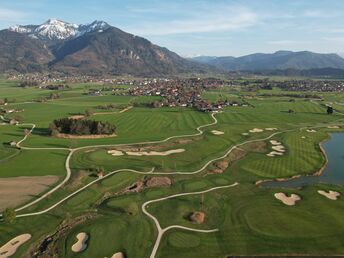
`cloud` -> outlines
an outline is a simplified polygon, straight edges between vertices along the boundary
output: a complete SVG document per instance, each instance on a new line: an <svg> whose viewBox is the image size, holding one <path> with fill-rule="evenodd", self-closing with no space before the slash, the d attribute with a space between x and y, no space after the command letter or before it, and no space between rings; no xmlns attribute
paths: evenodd
<svg viewBox="0 0 344 258"><path fill-rule="evenodd" d="M5 8L1 8L0 6L0 21L2 22L17 21L25 17L26 15L25 13L11 9Z"/></svg>
<svg viewBox="0 0 344 258"><path fill-rule="evenodd" d="M144 23L135 28L129 29L131 32L142 35L148 35L152 36L157 35L166 35L177 34L194 33L209 32L230 31L234 31L253 26L258 23L258 15L254 12L246 8L240 7L217 6L207 9L196 9L191 11L187 17L183 16L177 19L166 21L152 22ZM186 13L184 9L182 13ZM179 17L177 13L175 17Z"/></svg>
<svg viewBox="0 0 344 258"><path fill-rule="evenodd" d="M275 40L273 41L269 41L268 44L275 45L285 45L300 44L308 44L309 42L310 41L305 41L289 40Z"/></svg>
<svg viewBox="0 0 344 258"><path fill-rule="evenodd" d="M335 43L344 43L344 37L338 36L340 37L324 37L323 40L328 41Z"/></svg>

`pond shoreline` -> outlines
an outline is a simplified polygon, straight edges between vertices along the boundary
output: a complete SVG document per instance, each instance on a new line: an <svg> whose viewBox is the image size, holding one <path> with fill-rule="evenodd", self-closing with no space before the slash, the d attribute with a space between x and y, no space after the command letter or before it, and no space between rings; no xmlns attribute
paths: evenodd
<svg viewBox="0 0 344 258"><path fill-rule="evenodd" d="M295 175L291 177L287 178L268 179L264 180L259 180L255 182L255 186L256 185L260 187L273 188L275 187L264 186L264 184L269 183L287 182L290 181L301 178L302 177L318 177L322 176L324 172L328 165L329 161L328 156L323 146L326 143L332 139L332 133L327 133L328 137L320 142L318 145L322 154L325 159L324 163L318 171L312 174L300 175ZM281 186L280 188L291 188L289 187Z"/></svg>

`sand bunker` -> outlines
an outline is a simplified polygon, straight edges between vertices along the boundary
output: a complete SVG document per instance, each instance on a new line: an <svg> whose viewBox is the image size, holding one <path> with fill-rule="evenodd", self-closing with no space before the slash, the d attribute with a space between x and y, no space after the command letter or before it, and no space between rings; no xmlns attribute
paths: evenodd
<svg viewBox="0 0 344 258"><path fill-rule="evenodd" d="M16 252L19 247L30 239L31 239L31 235L29 234L23 234L14 238L1 247L0 248L0 258L6 258L12 256Z"/></svg>
<svg viewBox="0 0 344 258"><path fill-rule="evenodd" d="M275 140L270 140L270 143L273 145L280 145L283 144Z"/></svg>
<svg viewBox="0 0 344 258"><path fill-rule="evenodd" d="M327 192L322 190L318 190L318 193L326 197L331 200L337 200L340 195L340 193L333 191L329 190L331 191Z"/></svg>
<svg viewBox="0 0 344 258"><path fill-rule="evenodd" d="M306 139L306 136L303 136L300 138L305 139Z"/></svg>
<svg viewBox="0 0 344 258"><path fill-rule="evenodd" d="M289 198L286 194L282 193L275 193L275 198L281 201L286 205L290 206L294 206L297 201L301 200L301 197L295 194L291 194L291 195Z"/></svg>
<svg viewBox="0 0 344 258"><path fill-rule="evenodd" d="M189 220L192 222L199 224L205 223L204 222L205 218L205 214L203 212L195 211L197 212L192 212L189 216Z"/></svg>
<svg viewBox="0 0 344 258"><path fill-rule="evenodd" d="M282 144L282 143L275 140L270 140L270 142L273 146L270 148L274 151L269 152L271 153L265 154L270 157L280 156L284 155L285 151L285 147Z"/></svg>
<svg viewBox="0 0 344 258"><path fill-rule="evenodd" d="M75 115L67 117L70 119L76 119L77 120L82 119L86 116L82 115Z"/></svg>
<svg viewBox="0 0 344 258"><path fill-rule="evenodd" d="M49 187L57 182L59 178L56 176L35 176L31 177L23 177L1 178L0 181L0 212L7 208L14 208L30 200L34 196L38 195L43 192L47 190Z"/></svg>
<svg viewBox="0 0 344 258"><path fill-rule="evenodd" d="M275 145L277 146L272 146L272 148L274 151L281 152L285 152L285 147L282 145Z"/></svg>
<svg viewBox="0 0 344 258"><path fill-rule="evenodd" d="M125 154L121 151L115 150L110 150L109 149L108 154L111 154L113 156L121 156Z"/></svg>
<svg viewBox="0 0 344 258"><path fill-rule="evenodd" d="M267 154L266 155L270 157L275 157L277 154L277 156L281 156L284 154L281 152L273 151Z"/></svg>
<svg viewBox="0 0 344 258"><path fill-rule="evenodd" d="M265 130L270 131L274 131L279 129L277 128L265 128Z"/></svg>
<svg viewBox="0 0 344 258"><path fill-rule="evenodd" d="M242 135L247 136L250 134L248 133L242 133Z"/></svg>
<svg viewBox="0 0 344 258"><path fill-rule="evenodd" d="M255 128L248 131L251 133L257 133L265 131L264 130L259 128Z"/></svg>
<svg viewBox="0 0 344 258"><path fill-rule="evenodd" d="M329 126L326 128L333 129L339 129L341 127L337 126Z"/></svg>
<svg viewBox="0 0 344 258"><path fill-rule="evenodd" d="M185 151L185 149L174 149L176 150L172 150L160 152L155 151L147 152L129 152L131 151L126 152L127 155L134 156L165 156L173 154L181 153Z"/></svg>
<svg viewBox="0 0 344 258"><path fill-rule="evenodd" d="M313 129L308 129L307 132L312 133L316 133L317 131Z"/></svg>
<svg viewBox="0 0 344 258"><path fill-rule="evenodd" d="M212 130L211 133L215 135L223 135L224 133L225 132L214 130Z"/></svg>
<svg viewBox="0 0 344 258"><path fill-rule="evenodd" d="M88 240L88 234L84 232L80 232L77 236L76 235L77 241L71 248L72 251L75 252L80 252L84 251L87 247L86 241Z"/></svg>
<svg viewBox="0 0 344 258"><path fill-rule="evenodd" d="M114 254L113 254L111 258L124 258L124 254L122 252L118 252Z"/></svg>

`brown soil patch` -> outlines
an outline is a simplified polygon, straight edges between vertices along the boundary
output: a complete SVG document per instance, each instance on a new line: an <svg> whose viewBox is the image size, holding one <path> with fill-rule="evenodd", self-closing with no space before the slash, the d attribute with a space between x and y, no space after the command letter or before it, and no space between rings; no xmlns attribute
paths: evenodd
<svg viewBox="0 0 344 258"><path fill-rule="evenodd" d="M262 141L258 142L255 142L249 143L243 146L242 148L248 151L263 153L266 152L267 145L266 142Z"/></svg>
<svg viewBox="0 0 344 258"><path fill-rule="evenodd" d="M56 134L54 137L58 138L71 139L96 139L105 138L109 138L117 136L116 134L108 135L76 135L64 134L58 133L60 134Z"/></svg>
<svg viewBox="0 0 344 258"><path fill-rule="evenodd" d="M7 208L14 208L30 200L34 196L38 195L43 192L47 190L49 187L57 182L59 178L56 176L37 176L33 177L25 177L3 178L0 179L0 212Z"/></svg>
<svg viewBox="0 0 344 258"><path fill-rule="evenodd" d="M245 157L247 153L244 149L239 148L235 148L229 155L229 156L224 159L220 161L214 162L213 165L215 168L210 170L209 173L212 174L220 174L224 172L229 166L231 163L241 159Z"/></svg>
<svg viewBox="0 0 344 258"><path fill-rule="evenodd" d="M147 179L145 182L145 186L150 187L154 187L167 186L171 186L172 182L170 178L168 177L154 177Z"/></svg>
<svg viewBox="0 0 344 258"><path fill-rule="evenodd" d="M228 165L229 167L229 162L225 160L221 161L219 161L214 163L214 164L218 169L223 170L227 169Z"/></svg>
<svg viewBox="0 0 344 258"><path fill-rule="evenodd" d="M189 216L189 220L194 223L200 224L204 223L205 218L205 214L203 212L195 211L197 212L192 212Z"/></svg>

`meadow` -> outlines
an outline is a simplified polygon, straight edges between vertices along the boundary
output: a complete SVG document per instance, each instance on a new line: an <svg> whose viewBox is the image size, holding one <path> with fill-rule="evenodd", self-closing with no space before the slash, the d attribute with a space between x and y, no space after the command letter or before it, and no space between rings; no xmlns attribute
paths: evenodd
<svg viewBox="0 0 344 258"><path fill-rule="evenodd" d="M71 177L63 186L43 200L17 212L17 216L33 212L28 217L18 217L14 226L0 222L0 246L19 234L28 233L32 235L31 240L21 246L13 257L28 257L47 236L56 234L58 238L49 245L52 249L57 248L59 257L110 257L117 252L123 252L128 257L150 257L158 232L152 219L143 212L142 205L148 201L181 193L201 191L238 182L237 186L196 195L183 196L152 203L147 206L147 211L156 217L162 228L175 225L204 230L218 228L216 233L202 233L179 229L165 231L155 257L222 257L240 255L339 255L344 253L344 219L342 215L344 200L331 201L318 194L319 189L334 190L344 194L343 186L327 185L314 185L296 189L269 189L256 185L256 181L314 174L324 166L326 159L319 146L334 131L343 132L344 115L336 111L333 115L327 115L323 103L344 102L343 94L322 93L323 102L304 99L291 100L283 95L282 91L274 90L274 97L265 97L255 93L225 88L218 91L203 92L205 98L213 101L224 98L234 101L246 101L247 106L229 107L214 115L216 123L210 113L203 113L190 108L151 108L138 105L123 113L119 111L135 102L148 103L155 98L149 97L116 96L109 94L102 96L86 96L84 90L98 85L77 84L59 92L60 99L41 103L34 100L50 95L51 91L35 88L17 88L17 82L1 80L0 85L0 96L14 101L7 106L25 110L22 112L8 115L8 119L20 114L24 123L18 126L0 125L0 166L0 178L53 175L60 177L60 182L66 177L66 163L71 167ZM49 136L48 127L52 120L83 113L89 108L99 112L97 105L113 104L117 107L107 114L91 115L92 119L113 123L117 127L116 136L110 138L92 139L62 139ZM111 156L108 150L133 150L137 149L163 151L182 148L186 151L166 156ZM134 185L155 177L168 177L172 183L168 186L146 186L139 190L123 193L123 189L132 190ZM302 197L295 206L287 206L274 198L275 192L294 193ZM86 232L89 236L86 249L80 253L74 253L71 249L79 232ZM266 156L271 150L270 140L280 141L287 151L281 156L272 157ZM21 145L22 149L14 148L5 144L11 141L20 141L24 136L24 129L30 129L34 123L36 128ZM203 224L195 224L188 219L188 213L201 210L206 216ZM225 161L229 164L220 173L213 173L218 163ZM105 170L105 177L98 179L94 172L99 166ZM263 132L249 133L253 128L262 128ZM222 131L224 135L213 135L212 130ZM332 125L338 125L338 129L328 129ZM212 124L201 128L202 134L195 128ZM64 230L59 230L62 225L67 225ZM34 213L50 209L42 214ZM277 128L272 131L265 128ZM307 132L310 128L316 132Z"/></svg>

